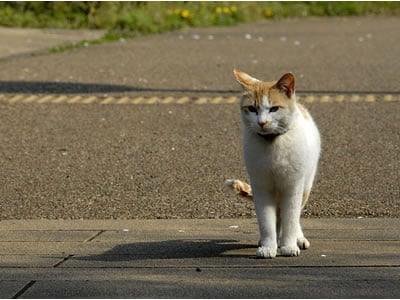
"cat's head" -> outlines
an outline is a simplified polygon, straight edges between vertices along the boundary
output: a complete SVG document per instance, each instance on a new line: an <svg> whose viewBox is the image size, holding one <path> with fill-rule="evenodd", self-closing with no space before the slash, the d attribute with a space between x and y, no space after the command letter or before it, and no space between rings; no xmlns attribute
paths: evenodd
<svg viewBox="0 0 400 300"><path fill-rule="evenodd" d="M263 82L243 72L234 70L234 75L245 91L240 104L242 120L246 128L260 135L269 136L280 135L289 130L291 123L294 118L296 104L295 93L295 76L291 73L285 73L278 81L270 82Z"/></svg>

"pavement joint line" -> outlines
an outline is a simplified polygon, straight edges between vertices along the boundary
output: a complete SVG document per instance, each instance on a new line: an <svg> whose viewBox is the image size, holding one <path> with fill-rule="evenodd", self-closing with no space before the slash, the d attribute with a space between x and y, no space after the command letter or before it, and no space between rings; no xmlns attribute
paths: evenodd
<svg viewBox="0 0 400 300"><path fill-rule="evenodd" d="M86 242L90 242L92 241L105 232L105 230L101 230L97 232L90 237L83 241L86 243Z"/></svg>
<svg viewBox="0 0 400 300"><path fill-rule="evenodd" d="M30 288L36 283L36 280L31 280L33 281L30 281L21 289L12 297L10 298L13 299L17 299L21 296Z"/></svg>
<svg viewBox="0 0 400 300"><path fill-rule="evenodd" d="M71 254L67 256L62 258L62 259L55 264L54 263L53 268L57 268L58 267L62 264L68 260L75 255Z"/></svg>
<svg viewBox="0 0 400 300"><path fill-rule="evenodd" d="M37 94L0 94L0 103L17 104L21 103L26 104L46 104L50 103L55 104L103 104L124 105L128 104L135 105L143 104L147 105L170 104L188 104L203 105L212 104L216 105L221 104L234 104L239 103L241 96L215 96L211 97L203 96L198 97L182 96L175 97L173 96L108 96L82 95L54 94L43 95ZM400 95L387 93L378 95L374 94L335 94L331 93L329 94L310 95L302 94L297 96L299 102L310 103L340 103L349 102L351 103L400 102Z"/></svg>

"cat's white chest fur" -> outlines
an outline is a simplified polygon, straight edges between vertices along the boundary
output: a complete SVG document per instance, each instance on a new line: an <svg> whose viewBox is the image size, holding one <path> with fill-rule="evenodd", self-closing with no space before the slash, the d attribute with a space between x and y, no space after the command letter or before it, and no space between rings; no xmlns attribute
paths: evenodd
<svg viewBox="0 0 400 300"><path fill-rule="evenodd" d="M296 185L302 180L306 181L306 177L310 177L315 170L318 161L320 150L320 139L318 130L310 115L306 118L298 111L290 129L283 135L275 137L274 140L268 141L248 129L243 129L243 149L245 165L251 180L252 184L262 184L266 185L271 189L282 189L290 185Z"/></svg>
<svg viewBox="0 0 400 300"><path fill-rule="evenodd" d="M295 80L293 74L287 73L276 82L263 82L242 72L235 71L235 76L245 90L241 103L241 117L243 125L243 147L244 159L251 183L251 187L238 180L227 180L226 184L243 195L253 198L256 210L260 234L260 240L257 252L257 257L270 258L277 255L279 242L280 254L284 256L299 256L300 249L307 249L310 245L309 241L304 237L300 224L300 217L301 211L308 199L316 172L320 153L320 137L318 129L308 111L301 105L297 103L295 93Z"/></svg>

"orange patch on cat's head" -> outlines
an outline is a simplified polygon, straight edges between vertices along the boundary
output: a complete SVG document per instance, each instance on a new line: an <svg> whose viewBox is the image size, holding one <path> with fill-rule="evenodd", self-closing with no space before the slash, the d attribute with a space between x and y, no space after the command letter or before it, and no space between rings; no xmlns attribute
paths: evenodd
<svg viewBox="0 0 400 300"><path fill-rule="evenodd" d="M271 106L278 106L281 108L292 108L292 106L293 102L279 91L277 88L273 87L268 91L268 96L269 102Z"/></svg>
<svg viewBox="0 0 400 300"><path fill-rule="evenodd" d="M246 73L234 69L234 71L233 72L238 82L247 90L252 90L254 87L254 85L261 81L253 77Z"/></svg>
<svg viewBox="0 0 400 300"><path fill-rule="evenodd" d="M264 82L257 79L245 73L240 71L234 70L234 74L237 80L247 92L250 92L254 97L254 101L257 106L261 105L263 100L263 96L267 96L271 106L278 106L282 108L292 108L294 103L290 100L295 90L295 76L291 73L287 73L282 76L278 81L272 82Z"/></svg>

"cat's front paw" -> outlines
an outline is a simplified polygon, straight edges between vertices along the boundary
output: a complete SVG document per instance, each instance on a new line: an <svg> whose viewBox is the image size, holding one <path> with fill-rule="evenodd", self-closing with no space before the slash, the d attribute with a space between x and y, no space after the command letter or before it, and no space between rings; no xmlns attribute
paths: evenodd
<svg viewBox="0 0 400 300"><path fill-rule="evenodd" d="M258 258L271 258L276 257L277 253L277 251L276 247L269 247L259 246L256 252L257 259Z"/></svg>
<svg viewBox="0 0 400 300"><path fill-rule="evenodd" d="M280 248L280 252L281 256L299 256L300 254L300 250L298 246L296 245L294 246L281 246Z"/></svg>

